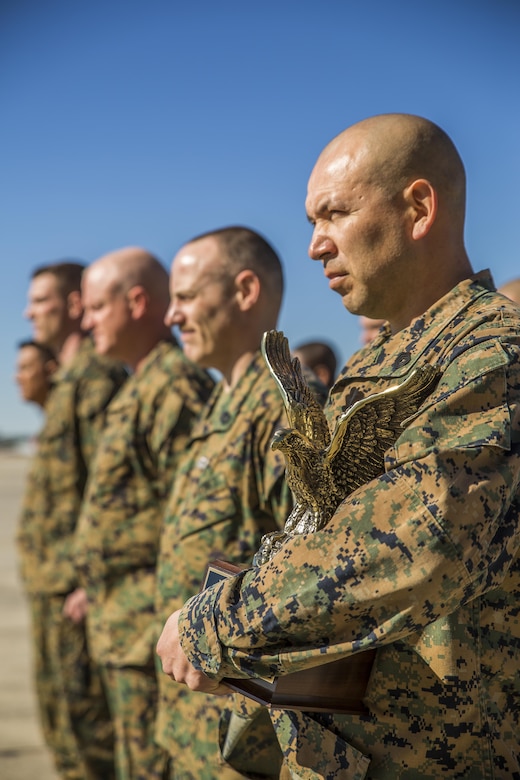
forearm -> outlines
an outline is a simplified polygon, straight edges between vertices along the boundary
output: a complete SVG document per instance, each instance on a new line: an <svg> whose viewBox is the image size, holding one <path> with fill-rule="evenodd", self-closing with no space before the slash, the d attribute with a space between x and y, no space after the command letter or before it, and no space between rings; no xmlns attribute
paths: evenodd
<svg viewBox="0 0 520 780"><path fill-rule="evenodd" d="M429 474L437 481L445 477L445 487L437 492L435 503L428 499L428 478L421 482L413 468L402 467L369 484L343 503L327 527L315 534L294 537L273 560L190 600L180 614L181 640L185 653L196 668L214 677L250 675L267 677L299 669L403 638L450 612L490 585L488 572L494 570L498 581L515 549L515 534L508 535L496 495L507 505L514 487L507 460L498 453L494 462L488 452L473 453L471 469L458 469L457 459L468 461L468 454L463 452L422 460L423 475ZM489 519L483 517L483 495L488 503ZM454 469L458 479L451 481L447 472ZM511 469L516 469L516 456L511 456ZM476 477L486 486L479 489Z"/></svg>

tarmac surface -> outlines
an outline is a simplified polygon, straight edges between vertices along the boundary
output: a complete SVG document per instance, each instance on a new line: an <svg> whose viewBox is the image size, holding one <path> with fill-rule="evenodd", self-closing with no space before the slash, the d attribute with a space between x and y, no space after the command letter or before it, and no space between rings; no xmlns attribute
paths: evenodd
<svg viewBox="0 0 520 780"><path fill-rule="evenodd" d="M28 608L18 575L16 550L14 540L17 522L29 461L27 457L0 452L0 689L0 780L58 780L51 758L44 744L39 726L36 701L33 689Z"/></svg>

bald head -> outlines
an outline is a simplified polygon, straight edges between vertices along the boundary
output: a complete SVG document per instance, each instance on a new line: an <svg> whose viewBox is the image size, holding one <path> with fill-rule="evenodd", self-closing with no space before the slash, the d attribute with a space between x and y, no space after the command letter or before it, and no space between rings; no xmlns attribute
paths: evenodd
<svg viewBox="0 0 520 780"><path fill-rule="evenodd" d="M84 272L82 284L82 294L84 309L83 327L92 332L97 352L124 361L135 368L159 340L170 336L170 331L164 324L164 317L169 304L168 273L159 260L146 250L138 247L125 247L103 256L91 264Z"/></svg>
<svg viewBox="0 0 520 780"><path fill-rule="evenodd" d="M320 154L309 180L306 206L309 219L314 226L309 252L311 258L322 262L331 289L341 294L345 307L353 313L387 321L394 332L403 328L472 272L464 244L465 179L464 168L455 146L443 130L428 120L408 114L386 114L368 118L348 128L332 140Z"/></svg>
<svg viewBox="0 0 520 780"><path fill-rule="evenodd" d="M436 124L422 117L406 114L382 114L365 119L353 125L334 138L323 151L322 158L334 158L339 165L341 158L347 165L353 156L363 161L366 183L382 188L388 195L393 196L401 191L413 180L423 178L430 182L451 212L453 218L464 220L466 183L465 170L457 149L447 134Z"/></svg>
<svg viewBox="0 0 520 780"><path fill-rule="evenodd" d="M141 286L148 294L154 306L166 310L169 301L168 286L169 282L167 271L155 256L140 247L126 247L104 255L92 263L85 271L85 276L101 281L114 292L125 294L134 287Z"/></svg>

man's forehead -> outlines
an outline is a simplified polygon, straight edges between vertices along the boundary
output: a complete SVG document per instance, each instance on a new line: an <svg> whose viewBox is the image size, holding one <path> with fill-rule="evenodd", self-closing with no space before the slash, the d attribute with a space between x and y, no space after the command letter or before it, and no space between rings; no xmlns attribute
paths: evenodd
<svg viewBox="0 0 520 780"><path fill-rule="evenodd" d="M111 264L99 263L95 263L87 269L83 275L82 284L82 294L86 293L100 295L106 295L111 294L119 290L122 286L122 280L116 269Z"/></svg>
<svg viewBox="0 0 520 780"><path fill-rule="evenodd" d="M188 243L180 249L174 259L174 265L177 264L190 267L198 263L207 262L215 262L218 258L220 254L220 245L216 238L212 236L205 237Z"/></svg>
<svg viewBox="0 0 520 780"><path fill-rule="evenodd" d="M355 144L350 146L337 147L333 150L326 150L318 160L309 178L306 204L316 206L318 202L326 201L330 195L352 190L367 181L370 168L370 159L366 148Z"/></svg>
<svg viewBox="0 0 520 780"><path fill-rule="evenodd" d="M44 272L36 276L31 280L29 289L30 293L40 293L58 290L58 281L55 276L55 275L49 272Z"/></svg>
<svg viewBox="0 0 520 780"><path fill-rule="evenodd" d="M223 272L225 264L221 255L221 249L217 240L211 237L207 237L198 241L186 245L178 252L173 261L172 266L172 277L182 278L191 282L197 281L201 277L207 278L219 275Z"/></svg>
<svg viewBox="0 0 520 780"><path fill-rule="evenodd" d="M177 272L187 270L187 271L194 270L201 261L201 255L189 246L181 249L174 259L172 266L173 272Z"/></svg>
<svg viewBox="0 0 520 780"><path fill-rule="evenodd" d="M316 166L312 173L308 183L306 203L307 208L316 208L328 201L330 197L340 189L346 186L346 172L343 160L335 160L329 165L320 167Z"/></svg>
<svg viewBox="0 0 520 780"><path fill-rule="evenodd" d="M18 359L18 364L21 366L27 366L36 363L43 363L44 361L43 357L39 349L31 345L27 345L20 348Z"/></svg>

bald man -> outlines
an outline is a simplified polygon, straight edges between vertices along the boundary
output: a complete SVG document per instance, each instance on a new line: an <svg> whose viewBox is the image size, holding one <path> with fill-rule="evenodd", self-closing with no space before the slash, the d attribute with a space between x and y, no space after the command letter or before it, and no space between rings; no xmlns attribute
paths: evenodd
<svg viewBox="0 0 520 780"><path fill-rule="evenodd" d="M286 423L283 401L260 353L263 332L275 328L283 294L283 273L280 259L270 244L253 229L234 225L198 236L180 248L173 260L170 278L171 302L166 321L179 329L186 354L201 367L218 369L222 376L204 414L193 432L191 444L179 471L167 509L158 568L158 608L164 620L190 596L200 589L208 562L219 558L238 564L249 565L263 535L281 528L293 505L284 477L283 458L269 447L275 431ZM230 713L227 700L192 693L162 674L160 680L161 696L156 738L172 754L171 780L235 780L242 777L277 778L282 757L273 735L272 725L262 708L254 705L255 728L249 731L248 751L236 753L231 739L225 747L221 741L223 729L219 719L242 723L245 711L250 712L250 701L237 700L237 711Z"/></svg>
<svg viewBox="0 0 520 780"><path fill-rule="evenodd" d="M93 659L101 668L116 734L116 766L118 780L163 780L169 756L153 742L157 695L153 650L155 645L154 604L156 558L164 508L181 452L185 449L192 424L202 410L214 384L209 375L187 360L164 321L169 299L167 271L157 259L142 248L128 247L111 253L94 262L85 272L82 287L84 312L83 326L91 331L98 354L119 359L131 368L131 378L108 409L107 421L98 448L78 529L78 568L88 596L87 629Z"/></svg>
<svg viewBox="0 0 520 780"><path fill-rule="evenodd" d="M503 284L503 285L498 288L498 292L507 297L511 300L520 305L520 279L513 279Z"/></svg>
<svg viewBox="0 0 520 780"><path fill-rule="evenodd" d="M331 423L343 412L349 396L361 397L400 384L417 366L436 365L440 381L385 454L384 472L347 496L323 530L289 539L271 561L191 598L165 629L169 674L194 689L218 691L222 677L285 674L374 649L377 654L362 703L365 715L272 710L271 716L292 778L416 779L520 777L520 564L518 558L520 538L520 320L517 306L497 294L488 270L474 274L464 247L465 173L459 154L446 134L434 124L417 116L393 114L369 118L344 131L322 151L310 176L306 206L313 229L309 253L350 312L387 321L385 336L354 354L332 388L327 411Z"/></svg>

